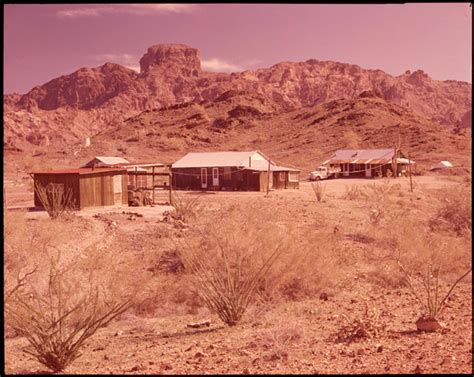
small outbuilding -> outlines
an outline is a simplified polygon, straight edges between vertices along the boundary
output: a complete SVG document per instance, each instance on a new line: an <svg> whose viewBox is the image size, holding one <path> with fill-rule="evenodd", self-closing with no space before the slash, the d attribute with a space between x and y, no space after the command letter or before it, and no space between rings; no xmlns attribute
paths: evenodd
<svg viewBox="0 0 474 377"><path fill-rule="evenodd" d="M431 170L440 170L452 168L453 166L450 162L445 160L446 161L441 161L438 163L434 165L429 169Z"/></svg>
<svg viewBox="0 0 474 377"><path fill-rule="evenodd" d="M189 153L171 166L173 188L188 190L212 190L235 191L266 191L269 183L270 188L276 189L299 188L299 170L286 167L278 166L262 153L258 151L224 151L220 152L211 152Z"/></svg>
<svg viewBox="0 0 474 377"><path fill-rule="evenodd" d="M101 168L122 167L123 165L127 165L131 163L127 160L121 157L113 157L101 156L97 156L82 167L87 168Z"/></svg>
<svg viewBox="0 0 474 377"><path fill-rule="evenodd" d="M372 177L381 176L385 177L394 175L399 176L407 170L408 164L414 164L414 161L406 159L399 150L395 150L395 148L387 149L356 149L338 150L327 160L322 163L322 165L328 165L332 167L339 167L343 177L364 177L368 178Z"/></svg>
<svg viewBox="0 0 474 377"><path fill-rule="evenodd" d="M152 189L152 185L160 183L162 185L167 181L162 178L163 174L157 174L159 173L163 173L163 170L155 170L155 168L163 168L164 164L159 162L151 163L132 163L122 157L98 156L93 159L83 166L89 168L106 168L117 167L126 168L128 175L128 184L136 188L148 188ZM160 180L156 179L157 177L160 177ZM155 172L157 173L155 178Z"/></svg>
<svg viewBox="0 0 474 377"><path fill-rule="evenodd" d="M54 186L64 191L72 190L72 208L79 209L87 207L112 206L124 206L128 205L127 183L127 170L123 168L80 168L78 169L42 171L32 172L35 185L39 183L48 190ZM35 206L39 207L43 207L35 189L34 202Z"/></svg>

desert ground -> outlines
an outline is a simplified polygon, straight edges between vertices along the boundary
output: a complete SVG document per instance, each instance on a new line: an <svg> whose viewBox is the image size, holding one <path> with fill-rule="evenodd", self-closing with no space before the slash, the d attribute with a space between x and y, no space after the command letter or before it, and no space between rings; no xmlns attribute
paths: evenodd
<svg viewBox="0 0 474 377"><path fill-rule="evenodd" d="M275 190L267 194L258 192L177 192L180 202L189 204L188 209L166 207L167 192L162 192L159 200L163 206L140 208L109 208L98 211L92 209L53 221L43 212L27 212L17 207L32 206L32 187L27 178L17 178L15 196L8 183L16 180L12 174L4 180L10 206L18 209L5 211L5 274L14 280L22 264L22 275L34 265L41 266L31 277L33 283L47 280L49 256L61 254L60 266L69 267L68 280L79 278L93 266L109 286L137 293L137 299L131 307L89 338L81 348L81 356L69 364L61 374L223 374L294 373L325 374L472 373L472 274L468 274L453 290L438 318L441 328L433 332L418 331L415 323L423 311L396 261L401 261L408 272L425 274L427 265L441 266L439 277L440 296L445 296L451 284L471 266L471 218L470 179L466 177L437 175L413 177L413 193L408 178L386 179L341 179L321 181L320 202L310 181L301 181L299 190ZM283 250L262 280L241 320L234 326L226 326L202 299L203 287L180 257L181 253L198 253L204 261L214 255L208 245L211 235L221 240L233 250L247 249L251 263L258 265L264 256L279 245ZM5 370L6 374L50 373L46 367L24 351L29 341L8 326L8 320L5 326ZM189 328L187 324L210 320L208 328ZM415 286L415 291L422 299L427 294L422 286ZM17 191L22 181L24 191Z"/></svg>

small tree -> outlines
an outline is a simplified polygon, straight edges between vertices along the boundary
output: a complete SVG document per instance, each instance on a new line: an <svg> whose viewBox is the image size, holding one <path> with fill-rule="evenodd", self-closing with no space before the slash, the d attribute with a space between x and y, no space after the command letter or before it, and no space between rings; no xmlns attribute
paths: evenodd
<svg viewBox="0 0 474 377"><path fill-rule="evenodd" d="M42 289L28 280L31 275L36 273L36 269L18 279L17 283L5 296L4 306L6 322L19 334L24 336L30 344L24 351L33 356L41 363L55 372L60 372L81 355L80 351L85 341L93 335L101 327L105 326L116 317L128 309L133 300L133 295L127 295L118 299L107 296L89 276L88 284L73 278L71 271L58 269L58 260L52 258L46 287ZM86 292L81 291L78 286L89 286Z"/></svg>
<svg viewBox="0 0 474 377"><path fill-rule="evenodd" d="M73 209L74 205L72 189L63 187L65 185L51 183L45 186L35 180L35 191L41 203L47 212L51 219L55 219L69 212Z"/></svg>

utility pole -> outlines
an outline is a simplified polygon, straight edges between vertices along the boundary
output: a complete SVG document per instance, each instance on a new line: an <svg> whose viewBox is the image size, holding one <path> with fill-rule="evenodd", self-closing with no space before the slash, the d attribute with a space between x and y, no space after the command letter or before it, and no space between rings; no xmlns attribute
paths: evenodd
<svg viewBox="0 0 474 377"><path fill-rule="evenodd" d="M412 178L411 169L411 161L409 156L407 156L408 160L409 173L410 183L410 191L413 192Z"/></svg>
<svg viewBox="0 0 474 377"><path fill-rule="evenodd" d="M392 172L393 178L396 178L397 176L397 147L395 144L394 151L394 155L392 161Z"/></svg>
<svg viewBox="0 0 474 377"><path fill-rule="evenodd" d="M152 169L152 197L153 205L155 202L155 166L153 166Z"/></svg>
<svg viewBox="0 0 474 377"><path fill-rule="evenodd" d="M398 174L397 168L398 166L397 161L399 153L400 147L401 142L400 133L398 133L398 139L396 143L395 142L394 155L392 162L393 179L394 178L396 178Z"/></svg>
<svg viewBox="0 0 474 377"><path fill-rule="evenodd" d="M169 202L171 206L172 204L172 173L171 166L169 166Z"/></svg>
<svg viewBox="0 0 474 377"><path fill-rule="evenodd" d="M269 193L270 177L270 158L268 161L267 179L267 188L266 192L267 191L266 195L268 198Z"/></svg>

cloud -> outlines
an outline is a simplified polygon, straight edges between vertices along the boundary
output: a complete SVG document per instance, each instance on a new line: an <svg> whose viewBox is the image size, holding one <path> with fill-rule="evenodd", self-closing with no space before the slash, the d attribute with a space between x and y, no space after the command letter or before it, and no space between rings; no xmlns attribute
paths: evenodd
<svg viewBox="0 0 474 377"><path fill-rule="evenodd" d="M125 67L133 70L139 73L140 73L140 66L130 66L126 65Z"/></svg>
<svg viewBox="0 0 474 377"><path fill-rule="evenodd" d="M135 71L140 72L140 66L136 64L139 60L137 56L131 54L125 53L109 53L107 54L101 54L93 56L93 60L104 63L109 62L119 64Z"/></svg>
<svg viewBox="0 0 474 377"><path fill-rule="evenodd" d="M220 72L237 72L245 70L242 67L228 63L222 60L215 58L211 58L213 59L203 60L201 62L201 66L204 70Z"/></svg>
<svg viewBox="0 0 474 377"><path fill-rule="evenodd" d="M188 13L195 10L197 6L190 4L120 4L116 5L111 5L88 7L65 9L60 10L56 13L59 18L95 17L113 13L123 13L143 16L146 15L153 15L167 13Z"/></svg>

